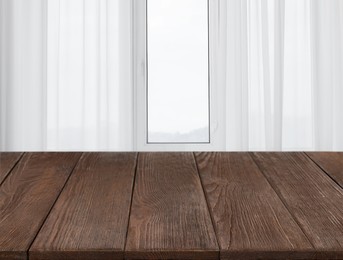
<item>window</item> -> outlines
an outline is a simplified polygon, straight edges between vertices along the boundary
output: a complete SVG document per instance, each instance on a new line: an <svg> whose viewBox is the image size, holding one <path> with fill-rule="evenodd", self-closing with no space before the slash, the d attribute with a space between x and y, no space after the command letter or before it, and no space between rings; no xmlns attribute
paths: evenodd
<svg viewBox="0 0 343 260"><path fill-rule="evenodd" d="M209 128L209 98L208 47L207 0L147 0L147 104L147 137L148 143L210 143Z"/></svg>
<svg viewBox="0 0 343 260"><path fill-rule="evenodd" d="M136 149L142 150L220 150L225 148L223 124L219 124L220 115L218 97L225 97L219 94L218 81L211 74L211 69L218 65L215 56L211 51L211 45L216 43L210 40L214 37L215 30L210 29L217 24L211 23L210 14L210 8L216 4L219 0L149 0L143 1L135 0L134 5L134 24L133 28L134 42L133 56L134 72L134 83L136 95Z"/></svg>

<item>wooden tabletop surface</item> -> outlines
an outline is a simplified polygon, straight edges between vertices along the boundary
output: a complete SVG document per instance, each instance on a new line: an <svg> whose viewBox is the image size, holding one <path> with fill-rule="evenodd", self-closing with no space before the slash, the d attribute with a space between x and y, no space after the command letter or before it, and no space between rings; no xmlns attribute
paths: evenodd
<svg viewBox="0 0 343 260"><path fill-rule="evenodd" d="M0 259L201 259L343 259L343 153L293 153L230 153L226 152L176 153L120 153L110 152L78 153L0 153Z"/></svg>

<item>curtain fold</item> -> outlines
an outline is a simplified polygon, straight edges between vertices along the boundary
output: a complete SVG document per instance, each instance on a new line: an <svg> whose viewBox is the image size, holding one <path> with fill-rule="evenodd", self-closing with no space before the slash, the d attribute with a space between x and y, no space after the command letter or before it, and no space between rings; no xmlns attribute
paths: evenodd
<svg viewBox="0 0 343 260"><path fill-rule="evenodd" d="M228 1L222 0L221 6L226 6L226 18L224 21L226 24L226 57L226 114L226 145L229 150L248 150L250 138L249 137L249 119L248 80L248 45L247 4L247 0L235 1Z"/></svg>
<svg viewBox="0 0 343 260"><path fill-rule="evenodd" d="M311 40L312 48L312 65L313 109L313 116L315 139L314 148L320 150L343 150L343 72L343 48L343 5L342 1L336 0L327 1L319 0L313 0L311 3L311 30L312 36Z"/></svg>
<svg viewBox="0 0 343 260"><path fill-rule="evenodd" d="M45 126L46 118L46 46L46 0L0 0L0 150L44 150L46 147L46 130Z"/></svg>

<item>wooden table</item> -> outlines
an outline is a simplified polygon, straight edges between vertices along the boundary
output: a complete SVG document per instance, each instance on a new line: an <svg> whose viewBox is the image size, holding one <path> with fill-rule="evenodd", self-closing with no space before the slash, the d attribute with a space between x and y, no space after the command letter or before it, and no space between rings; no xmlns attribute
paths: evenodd
<svg viewBox="0 0 343 260"><path fill-rule="evenodd" d="M294 259L343 259L343 153L157 153L0 153L0 259Z"/></svg>

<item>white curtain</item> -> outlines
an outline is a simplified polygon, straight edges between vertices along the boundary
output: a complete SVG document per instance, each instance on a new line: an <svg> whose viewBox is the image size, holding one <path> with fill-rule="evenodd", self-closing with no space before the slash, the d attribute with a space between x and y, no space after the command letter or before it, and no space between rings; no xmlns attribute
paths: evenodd
<svg viewBox="0 0 343 260"><path fill-rule="evenodd" d="M43 150L46 146L46 129L45 125L46 111L44 108L46 103L46 39L45 35L46 27L46 0L0 0L0 150Z"/></svg>
<svg viewBox="0 0 343 260"><path fill-rule="evenodd" d="M124 0L48 0L47 57L47 149L52 150L128 150L132 149L132 113L131 54L131 6L130 1Z"/></svg>
<svg viewBox="0 0 343 260"><path fill-rule="evenodd" d="M226 112L227 116L226 129L227 150L343 150L343 43L343 1L339 0L221 0L221 7L227 10L226 15L220 19L226 27L226 79L227 105Z"/></svg>
<svg viewBox="0 0 343 260"><path fill-rule="evenodd" d="M0 144L1 150L131 150L133 146L133 111L131 63L131 1L125 0L0 0L1 16L1 88L1 109Z"/></svg>
<svg viewBox="0 0 343 260"><path fill-rule="evenodd" d="M0 0L0 150L133 150L134 120L133 112L134 98L132 86L132 1L126 0ZM226 92L226 150L343 150L343 0L213 0L218 2L221 35L220 44L223 58L220 77L224 79Z"/></svg>
<svg viewBox="0 0 343 260"><path fill-rule="evenodd" d="M312 55L312 83L313 93L314 141L314 148L326 150L343 150L343 1L339 0L313 0L313 4L311 9L312 15L311 21L312 25L311 29Z"/></svg>

